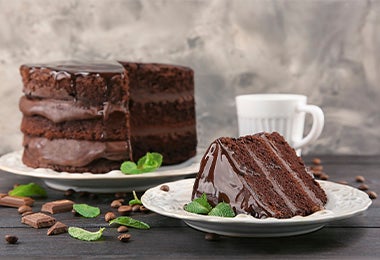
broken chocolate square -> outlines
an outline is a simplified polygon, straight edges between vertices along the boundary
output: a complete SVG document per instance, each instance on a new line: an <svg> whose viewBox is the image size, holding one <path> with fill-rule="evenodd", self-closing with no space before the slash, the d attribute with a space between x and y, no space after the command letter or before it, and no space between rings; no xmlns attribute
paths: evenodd
<svg viewBox="0 0 380 260"><path fill-rule="evenodd" d="M6 194L0 194L0 205L3 206L13 207L18 208L21 206L25 205L32 206L34 202L34 201L32 198L28 197L15 196L11 196Z"/></svg>
<svg viewBox="0 0 380 260"><path fill-rule="evenodd" d="M58 221L52 226L48 229L47 234L48 236L53 235L55 235L65 233L68 231L68 226L63 223Z"/></svg>
<svg viewBox="0 0 380 260"><path fill-rule="evenodd" d="M72 210L74 202L70 200L64 199L63 200L59 200L50 202L48 202L42 205L41 211L43 212L47 212L51 214L61 213L64 212L68 212Z"/></svg>
<svg viewBox="0 0 380 260"><path fill-rule="evenodd" d="M56 219L50 216L40 212L36 213L35 213L27 215L23 217L22 216L21 222L30 226L37 229L46 227L50 227L55 224L56 220Z"/></svg>

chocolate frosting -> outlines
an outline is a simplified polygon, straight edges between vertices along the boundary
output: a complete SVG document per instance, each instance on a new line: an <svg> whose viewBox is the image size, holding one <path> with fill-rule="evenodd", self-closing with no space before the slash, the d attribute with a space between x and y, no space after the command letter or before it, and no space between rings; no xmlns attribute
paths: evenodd
<svg viewBox="0 0 380 260"><path fill-rule="evenodd" d="M23 95L20 100L19 105L21 112L26 115L29 116L37 115L42 116L56 123L68 121L81 120L91 119L104 117L106 120L112 112L118 112L127 113L127 107L110 103L106 101L102 107L85 107L79 102L71 100L42 99L30 99Z"/></svg>
<svg viewBox="0 0 380 260"><path fill-rule="evenodd" d="M83 62L72 60L74 61L62 61L43 64L29 64L23 65L31 68L32 71L35 68L45 68L53 70L57 79L59 80L66 77L70 77L70 74L77 75L81 75L85 76L89 74L98 74L104 77L112 76L116 73L124 74L124 69L122 65L116 62L107 61L95 62Z"/></svg>
<svg viewBox="0 0 380 260"><path fill-rule="evenodd" d="M34 156L39 162L42 168L45 165L51 165L74 166L79 167L87 165L97 159L103 158L116 161L127 160L129 159L129 147L128 142L122 141L99 142L82 140L66 139L56 139L50 140L45 138L25 136L24 139L24 146L26 147L26 151L34 154Z"/></svg>

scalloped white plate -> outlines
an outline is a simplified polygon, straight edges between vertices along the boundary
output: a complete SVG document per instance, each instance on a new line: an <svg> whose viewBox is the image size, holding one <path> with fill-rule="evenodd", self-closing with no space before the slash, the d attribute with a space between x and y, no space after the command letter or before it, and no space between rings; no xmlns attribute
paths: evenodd
<svg viewBox="0 0 380 260"><path fill-rule="evenodd" d="M372 203L367 194L355 188L348 186L326 181L318 181L326 193L328 198L326 209L305 217L297 216L287 219L278 219L274 218L258 219L248 215L240 214L233 218L227 218L212 216L206 216L187 212L182 208L185 204L190 202L194 179L193 178L167 183L170 191L167 192L160 190L161 185L150 189L145 192L141 199L145 207L159 214L170 217L181 219L189 226L201 231L219 234L228 236L245 237L274 237L298 235L308 233L324 227L328 222L349 218L364 212Z"/></svg>
<svg viewBox="0 0 380 260"><path fill-rule="evenodd" d="M169 166L163 166L153 172L133 175L126 175L117 170L111 171L105 174L77 173L57 172L53 170L45 168L38 168L36 169L28 167L23 164L21 159L22 151L17 151L3 155L0 159L0 170L19 175L40 178L51 188L59 190L66 190L70 188L79 191L84 191L98 193L127 192L134 190L137 191L144 191L149 188L157 185L163 182L178 180L196 173L199 169L199 164L200 158L194 157L180 164Z"/></svg>

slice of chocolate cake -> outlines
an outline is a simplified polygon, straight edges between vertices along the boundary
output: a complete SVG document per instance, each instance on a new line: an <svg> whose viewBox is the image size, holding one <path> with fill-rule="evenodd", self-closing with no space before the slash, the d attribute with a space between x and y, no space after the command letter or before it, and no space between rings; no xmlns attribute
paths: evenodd
<svg viewBox="0 0 380 260"><path fill-rule="evenodd" d="M302 160L289 145L279 133L259 133L254 135L237 138L222 137L214 141L210 146L202 159L199 172L194 183L192 198L200 197L204 192L207 196L208 200L213 206L222 201L229 203L237 215L241 213L250 214L257 218L273 217L278 218L289 218L297 215L306 216L322 209L327 201L326 194L315 180L306 170Z"/></svg>

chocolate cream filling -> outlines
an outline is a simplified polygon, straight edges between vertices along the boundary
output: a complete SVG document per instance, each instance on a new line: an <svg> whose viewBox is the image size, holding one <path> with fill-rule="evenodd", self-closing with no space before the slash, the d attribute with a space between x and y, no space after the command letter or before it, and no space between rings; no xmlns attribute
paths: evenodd
<svg viewBox="0 0 380 260"><path fill-rule="evenodd" d="M56 139L50 140L46 138L25 136L24 141L25 152L32 154L35 159L42 165L50 165L73 166L79 167L87 165L95 160L102 158L115 161L128 160L129 158L129 150L130 150L128 142L124 141L118 141L100 142L83 140L65 139Z"/></svg>
<svg viewBox="0 0 380 260"><path fill-rule="evenodd" d="M84 120L89 119L102 118L107 119L111 113L118 112L127 113L126 105L111 104L113 103L106 102L100 107L84 107L78 102L71 100L39 99L30 99L23 95L20 100L19 105L21 112L27 116L31 116L35 115L42 116L50 120L55 123L66 122L64 121Z"/></svg>

